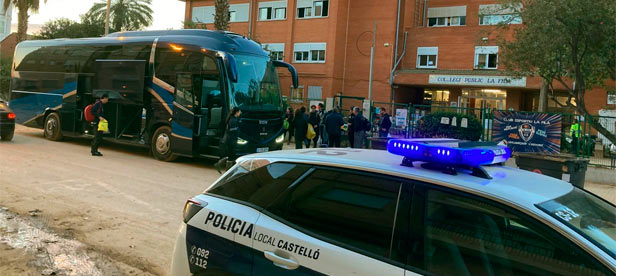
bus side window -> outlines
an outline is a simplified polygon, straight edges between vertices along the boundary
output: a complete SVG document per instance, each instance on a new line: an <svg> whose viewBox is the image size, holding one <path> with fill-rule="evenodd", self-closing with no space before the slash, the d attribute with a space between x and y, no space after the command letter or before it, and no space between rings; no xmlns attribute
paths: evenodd
<svg viewBox="0 0 617 276"><path fill-rule="evenodd" d="M216 60L209 56L204 56L202 71L202 75L203 79L202 84L202 107L209 108L215 108L223 106L223 98L221 93L220 80L219 68Z"/></svg>

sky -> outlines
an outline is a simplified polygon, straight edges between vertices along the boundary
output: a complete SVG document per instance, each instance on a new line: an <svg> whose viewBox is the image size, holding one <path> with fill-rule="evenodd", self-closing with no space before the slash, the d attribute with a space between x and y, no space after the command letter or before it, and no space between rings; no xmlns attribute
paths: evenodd
<svg viewBox="0 0 617 276"><path fill-rule="evenodd" d="M29 20L29 24L36 25L41 25L51 20L63 17L78 21L80 15L86 13L95 2L99 2L104 0L47 0L47 4L42 0L40 6L38 14L31 14ZM169 29L171 28L178 29L182 27L182 22L184 18L184 12L185 2L177 0L152 0L151 8L154 12L153 19L153 24L146 29L150 30ZM17 10L13 7L12 25L17 25ZM30 29L27 33L31 33Z"/></svg>

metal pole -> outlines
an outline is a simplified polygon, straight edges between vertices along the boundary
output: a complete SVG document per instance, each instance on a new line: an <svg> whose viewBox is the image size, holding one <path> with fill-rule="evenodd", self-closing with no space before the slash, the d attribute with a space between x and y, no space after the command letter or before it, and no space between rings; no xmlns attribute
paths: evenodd
<svg viewBox="0 0 617 276"><path fill-rule="evenodd" d="M105 31L104 35L106 36L108 34L109 30L109 20L110 6L111 0L107 0L106 16L105 23Z"/></svg>
<svg viewBox="0 0 617 276"><path fill-rule="evenodd" d="M376 29L376 21L374 21L374 25L373 36L371 51L370 61L369 82L368 96L369 102L369 121L372 117L372 111L371 113L370 108L372 105L372 91L373 73L374 57L375 49Z"/></svg>

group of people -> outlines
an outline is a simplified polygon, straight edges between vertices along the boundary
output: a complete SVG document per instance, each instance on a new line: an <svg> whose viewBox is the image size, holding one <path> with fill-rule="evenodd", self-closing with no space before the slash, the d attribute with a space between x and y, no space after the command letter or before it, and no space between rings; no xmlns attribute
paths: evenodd
<svg viewBox="0 0 617 276"><path fill-rule="evenodd" d="M294 112L292 107L288 107L285 119L285 135L289 134L288 137L288 144L290 144L293 136L295 139L296 149L302 149L304 144L308 149L313 141L314 147L318 147L318 143L332 147L340 147L342 133L346 131L349 139L349 145L353 148L362 148L366 131L370 131L372 127L370 121L363 116L359 107L351 107L349 118L345 129L345 121L342 116L340 108L338 107L326 112L322 103L318 105L312 105L310 113L306 115L306 108L302 107ZM387 137L391 124L390 116L385 107L380 107L380 120L378 125L379 131L379 137ZM310 140L307 137L307 133L309 124L317 135Z"/></svg>

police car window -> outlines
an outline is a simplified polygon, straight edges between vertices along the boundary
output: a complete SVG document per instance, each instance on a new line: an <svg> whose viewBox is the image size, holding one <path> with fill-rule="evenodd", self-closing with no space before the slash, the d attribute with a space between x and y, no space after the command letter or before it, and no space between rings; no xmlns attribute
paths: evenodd
<svg viewBox="0 0 617 276"><path fill-rule="evenodd" d="M266 207L278 197L292 183L308 170L310 166L288 163L273 163L248 172L243 166L236 166L236 170L229 174L231 177L224 179L207 192L214 194L223 196L254 204L260 207Z"/></svg>
<svg viewBox="0 0 617 276"><path fill-rule="evenodd" d="M424 225L424 270L441 275L604 275L606 271L582 252L576 251L562 239L556 238L553 231L483 202L439 191L428 191Z"/></svg>
<svg viewBox="0 0 617 276"><path fill-rule="evenodd" d="M364 250L376 255L388 257L398 193L401 186L400 182L348 172L321 169L317 169L304 181L296 186L294 190L287 196L284 204L276 205L267 210L298 226L319 235L358 249Z"/></svg>

